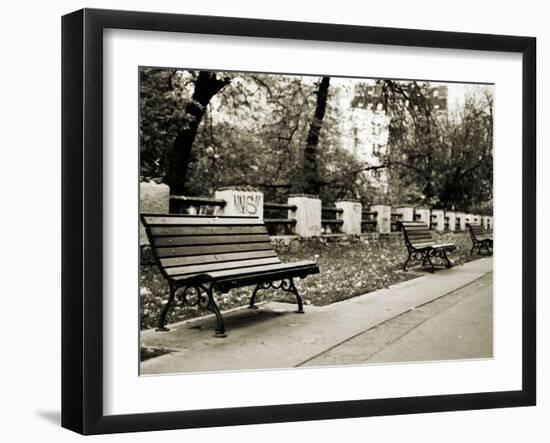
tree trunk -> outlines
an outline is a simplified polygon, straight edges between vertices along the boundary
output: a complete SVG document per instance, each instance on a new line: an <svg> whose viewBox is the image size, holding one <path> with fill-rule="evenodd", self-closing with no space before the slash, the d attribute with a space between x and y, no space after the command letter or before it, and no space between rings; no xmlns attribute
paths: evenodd
<svg viewBox="0 0 550 443"><path fill-rule="evenodd" d="M195 88L192 96L192 100L186 105L185 111L189 119L188 125L177 133L169 158L167 170L167 182L169 186L171 195L183 195L185 192L185 182L191 159L192 146L197 134L198 129L208 104L213 96L226 86L230 81L228 78L218 79L215 73L204 71L200 71L195 81ZM169 212L178 212L177 201L170 199Z"/></svg>
<svg viewBox="0 0 550 443"><path fill-rule="evenodd" d="M314 117L310 125L304 153L303 178L303 192L310 194L319 194L320 188L320 182L318 160L318 145L320 132L326 109L330 77L322 77L322 78L316 93L317 97L316 107Z"/></svg>

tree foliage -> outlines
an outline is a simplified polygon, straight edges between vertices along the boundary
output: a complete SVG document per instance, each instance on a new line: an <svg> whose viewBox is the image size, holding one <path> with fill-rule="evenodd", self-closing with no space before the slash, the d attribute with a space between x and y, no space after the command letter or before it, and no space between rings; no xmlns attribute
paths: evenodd
<svg viewBox="0 0 550 443"><path fill-rule="evenodd" d="M169 69L141 68L140 73L140 162L141 174L147 176L165 176L167 154L174 141L177 131L187 127L189 118L186 112L186 107L192 93L192 76L185 71Z"/></svg>
<svg viewBox="0 0 550 443"><path fill-rule="evenodd" d="M384 155L383 162L390 171L393 199L398 195L402 203L424 204L441 208L470 210L481 207L488 210L492 204L493 140L493 102L491 93L466 95L462 108L452 113L439 112L434 108L430 99L431 88L429 83L384 81L380 81L386 110L390 116L388 149Z"/></svg>
<svg viewBox="0 0 550 443"><path fill-rule="evenodd" d="M368 204L375 201L393 204L426 204L463 210L488 209L492 206L492 96L490 91L468 95L460 108L452 112L434 110L430 83L381 80L375 84L376 96L382 100L382 112L389 117L387 147L375 152L372 158L361 160L343 141L349 135L349 109L371 99L373 81L353 80L356 92L352 102L343 103L341 84L322 77L233 73L145 68L140 72L140 139L142 175L160 177L174 189L186 195L212 195L215 190L225 186L246 185L258 188L265 193L267 201L284 201L288 194L296 192L317 192L326 204L341 199L357 198ZM385 174L389 184L387 194L377 188L375 174Z"/></svg>

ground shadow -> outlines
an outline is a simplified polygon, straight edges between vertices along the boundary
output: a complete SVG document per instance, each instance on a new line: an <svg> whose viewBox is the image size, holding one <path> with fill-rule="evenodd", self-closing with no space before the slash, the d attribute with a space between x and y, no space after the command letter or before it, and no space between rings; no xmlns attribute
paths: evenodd
<svg viewBox="0 0 550 443"><path fill-rule="evenodd" d="M48 422L57 426L60 426L61 422L61 412L57 410L51 410L49 411L36 411L36 415Z"/></svg>
<svg viewBox="0 0 550 443"><path fill-rule="evenodd" d="M224 314L224 322L226 329L230 329L245 328L261 322L269 321L280 316L292 313L293 311L283 312L260 308L254 309L244 308L230 313ZM209 317L196 322L190 328L202 330L214 330L217 324L215 317Z"/></svg>

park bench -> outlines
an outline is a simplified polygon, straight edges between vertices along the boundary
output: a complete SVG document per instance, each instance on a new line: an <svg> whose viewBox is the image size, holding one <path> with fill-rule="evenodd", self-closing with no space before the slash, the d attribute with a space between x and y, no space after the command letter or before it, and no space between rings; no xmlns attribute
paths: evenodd
<svg viewBox="0 0 550 443"><path fill-rule="evenodd" d="M452 243L438 243L433 239L432 232L426 224L416 221L399 221L398 225L403 232L404 238L408 253L408 257L402 270L407 271L407 266L410 261L422 261L421 266L429 266L431 271L435 268L432 260L434 257L443 259L447 268L450 268L452 265L446 253L456 249L456 245Z"/></svg>
<svg viewBox="0 0 550 443"><path fill-rule="evenodd" d="M141 214L141 220L145 228L153 253L161 272L169 284L169 298L159 317L157 331L166 331L166 315L176 297L176 293L181 290L180 302L211 310L216 315L217 323L215 336L222 337L226 336L223 319L214 298L215 290L226 294L233 288L256 285L251 296L249 306L253 308L258 291L270 288L280 289L295 295L299 313L303 313L303 302L294 283L294 278L302 278L319 272L318 264L311 261L302 261L289 263L282 263L273 248L264 223L256 217Z"/></svg>
<svg viewBox="0 0 550 443"><path fill-rule="evenodd" d="M474 253L477 249L478 254L482 254L481 250L484 249L488 255L492 255L493 247L493 240L492 235L486 232L483 227L479 224L470 224L469 222L468 226L472 243L472 248L470 252L470 255Z"/></svg>

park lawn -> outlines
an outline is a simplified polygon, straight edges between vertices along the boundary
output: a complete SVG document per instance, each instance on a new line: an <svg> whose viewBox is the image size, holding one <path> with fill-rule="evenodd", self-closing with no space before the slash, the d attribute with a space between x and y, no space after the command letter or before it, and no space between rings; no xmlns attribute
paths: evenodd
<svg viewBox="0 0 550 443"><path fill-rule="evenodd" d="M306 305L322 306L384 288L419 276L423 270L415 268L403 273L402 267L407 255L405 247L401 239L364 241L348 244L329 242L325 244L309 244L302 246L297 252L280 252L279 256L283 262L306 260L315 260L319 265L321 273L294 281ZM141 328L155 327L160 310L167 300L168 285L156 266L142 265L140 277L141 307ZM466 233L446 234L442 241L452 240L457 246L458 250L448 255L456 266L480 257L475 255L469 256L471 241ZM221 311L247 305L253 286L233 290L228 294L216 294L216 300ZM204 309L175 303L168 313L167 322L171 323L203 315L207 313ZM282 291L267 290L258 292L257 302L266 301L295 302L295 296Z"/></svg>

